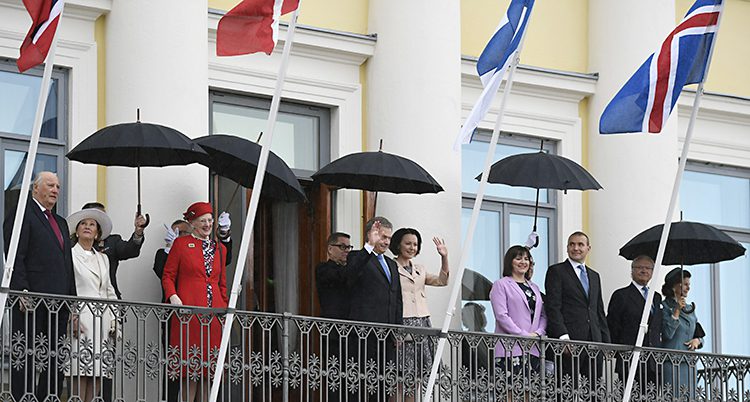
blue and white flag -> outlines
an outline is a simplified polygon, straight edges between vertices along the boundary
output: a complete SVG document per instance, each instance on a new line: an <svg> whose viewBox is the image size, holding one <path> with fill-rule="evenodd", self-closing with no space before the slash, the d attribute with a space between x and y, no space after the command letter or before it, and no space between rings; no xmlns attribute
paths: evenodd
<svg viewBox="0 0 750 402"><path fill-rule="evenodd" d="M518 50L535 0L512 0L502 20L477 61L477 71L484 89L465 122L454 144L454 149L458 150L462 144L469 143L478 124L485 116L509 66L513 60L513 56Z"/></svg>
<svg viewBox="0 0 750 402"><path fill-rule="evenodd" d="M658 50L648 58L609 103L600 117L600 134L642 132L659 133L666 123L672 110L676 104L684 85L699 83L704 80L710 53L718 26L719 16L723 8L723 0L697 0L687 13L685 17L666 38Z"/></svg>

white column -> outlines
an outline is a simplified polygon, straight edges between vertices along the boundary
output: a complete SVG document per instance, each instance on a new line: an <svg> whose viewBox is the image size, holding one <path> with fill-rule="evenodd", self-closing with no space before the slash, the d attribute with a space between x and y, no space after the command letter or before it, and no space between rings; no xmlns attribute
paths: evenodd
<svg viewBox="0 0 750 402"><path fill-rule="evenodd" d="M150 1L144 0L113 1L111 13L107 16L106 45L106 113L108 125L136 121L136 109L140 108L141 121L171 126L192 138L208 134L207 17L207 4L205 0L192 1L170 0ZM157 301L160 296L160 283L151 270L154 254L157 248L163 247L163 223L170 224L193 202L208 200L208 174L206 168L195 165L185 167L141 168L143 212L151 215L151 224L146 230L146 242L142 249L140 258L122 263L118 271L118 281L126 299ZM115 232L127 237L133 232L133 218L137 203L136 168L107 168L107 209L114 222Z"/></svg>
<svg viewBox="0 0 750 402"><path fill-rule="evenodd" d="M603 190L589 192L588 229L592 244L589 263L602 274L603 295L606 303L613 291L628 284L630 280L630 263L618 255L620 247L639 232L664 221L678 164L679 147L675 112L661 134L638 134L600 135L598 130L601 113L609 101L649 55L655 51L675 25L675 2L663 1L635 0L624 2L616 0L590 0L589 5L589 71L599 72L596 95L591 98L589 114L588 153L588 168L603 186ZM661 288L662 278L652 280L652 287ZM633 29L632 21L638 21L638 26L649 29Z"/></svg>
<svg viewBox="0 0 750 402"><path fill-rule="evenodd" d="M366 150L377 150L380 138L384 141L384 151L394 153L414 160L432 174L446 191L437 195L378 194L377 213L391 219L395 228L412 227L419 230L423 238L422 252L417 258L429 271L437 273L439 269L439 257L431 240L433 236L446 237L451 262L458 263L461 246L460 221L460 155L452 150L453 141L460 127L461 56L460 47L460 2L445 0L379 0L369 2L369 31L378 35L375 55L367 63L367 105ZM449 293L448 288L429 288L428 295L434 326L441 326ZM451 277L451 283L457 278Z"/></svg>

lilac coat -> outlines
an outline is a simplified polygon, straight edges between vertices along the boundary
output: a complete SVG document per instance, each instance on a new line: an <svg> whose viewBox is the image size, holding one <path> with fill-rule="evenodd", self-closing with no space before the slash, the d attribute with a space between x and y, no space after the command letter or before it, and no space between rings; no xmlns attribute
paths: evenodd
<svg viewBox="0 0 750 402"><path fill-rule="evenodd" d="M528 282L536 296L536 302L533 322L530 316L530 310L526 296L520 287L511 276L506 276L495 282L490 292L490 298L496 322L495 333L524 336L534 332L542 336L546 335L546 325L547 321L540 290L536 284L530 281ZM506 351L501 342L498 342L495 351L495 357L507 357ZM516 356L522 355L521 347L517 345L513 347L511 355ZM539 357L539 351L535 346L530 353Z"/></svg>

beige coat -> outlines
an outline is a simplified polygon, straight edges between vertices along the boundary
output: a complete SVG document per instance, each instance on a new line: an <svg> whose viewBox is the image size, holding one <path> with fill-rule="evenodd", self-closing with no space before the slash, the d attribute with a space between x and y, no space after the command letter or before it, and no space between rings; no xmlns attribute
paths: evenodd
<svg viewBox="0 0 750 402"><path fill-rule="evenodd" d="M425 285L436 286L446 286L448 282L449 273L441 270L439 275L430 274L426 272L424 266L414 263L411 275L403 266L398 265L398 270L402 289L403 309L403 318L416 317L425 317L430 316L427 304L425 289Z"/></svg>

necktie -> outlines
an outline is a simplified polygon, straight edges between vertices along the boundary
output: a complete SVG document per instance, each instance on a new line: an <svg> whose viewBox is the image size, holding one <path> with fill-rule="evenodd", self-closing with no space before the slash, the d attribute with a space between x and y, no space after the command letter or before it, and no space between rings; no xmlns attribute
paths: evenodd
<svg viewBox="0 0 750 402"><path fill-rule="evenodd" d="M586 295L590 294L589 293L589 280L586 269L583 265L578 265L578 269L580 270L580 279L581 283Z"/></svg>
<svg viewBox="0 0 750 402"><path fill-rule="evenodd" d="M647 300L648 294L648 288L647 286L643 286L642 289L643 296L645 300Z"/></svg>
<svg viewBox="0 0 750 402"><path fill-rule="evenodd" d="M377 254L377 258L380 263L381 267L382 267L389 282L390 284L391 280L391 275L390 270L382 254Z"/></svg>
<svg viewBox="0 0 750 402"><path fill-rule="evenodd" d="M62 248L64 243L63 242L63 238L60 229L56 220L52 214L50 210L45 210L44 213L46 216L48 220L53 231L54 232L61 247Z"/></svg>

